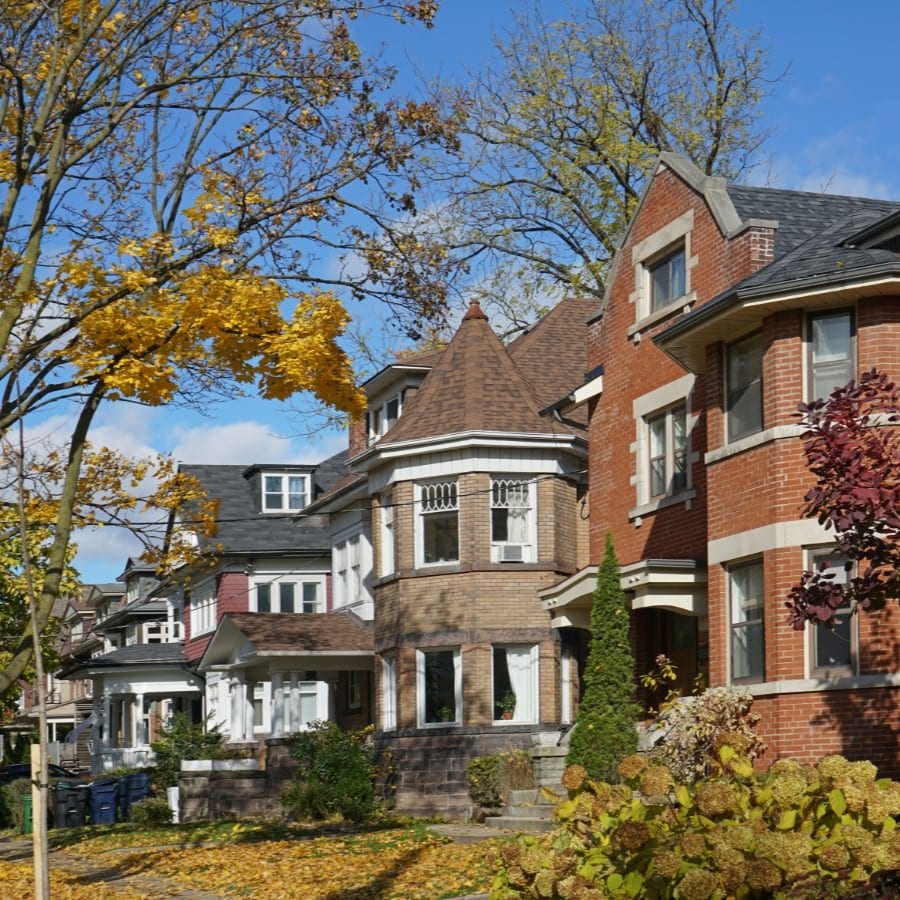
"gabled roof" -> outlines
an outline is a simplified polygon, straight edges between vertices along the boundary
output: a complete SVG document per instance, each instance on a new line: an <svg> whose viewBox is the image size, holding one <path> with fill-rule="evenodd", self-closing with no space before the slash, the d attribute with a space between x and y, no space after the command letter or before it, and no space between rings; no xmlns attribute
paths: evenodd
<svg viewBox="0 0 900 900"><path fill-rule="evenodd" d="M374 653L374 627L352 613L342 611L329 613L230 613L223 616L198 665L200 670L231 661L236 650L242 650L241 658L290 655L300 657L371 657Z"/></svg>
<svg viewBox="0 0 900 900"><path fill-rule="evenodd" d="M218 531L214 537L205 541L204 551L216 551L220 545L223 554L248 554L261 555L317 553L330 549L330 537L326 527L312 517L296 519L297 512L278 514L261 512L258 490L253 479L247 476L256 468L239 465L181 465L180 470L196 477L210 498L218 501ZM266 470L277 471L295 469L310 472L312 483L312 499L326 493L347 476L347 451L343 451L315 466L292 467L265 466Z"/></svg>
<svg viewBox="0 0 900 900"><path fill-rule="evenodd" d="M792 296L791 304L803 306L802 292L828 290L835 302L848 302L837 293L842 289L854 292L850 300L879 290L876 282L884 278L900 283L900 256L891 250L880 248L860 239L890 228L900 212L900 202L768 188L728 185L727 196L744 225L760 221L774 228L774 261L678 319L653 338L655 342L692 372L704 371L704 345L735 329L727 324L736 310L740 316L739 328L746 331L756 326L766 310L757 303L764 298ZM751 301L757 304L753 309L744 306ZM866 282L863 293L857 288Z"/></svg>
<svg viewBox="0 0 900 900"><path fill-rule="evenodd" d="M462 433L481 432L540 435L558 435L570 432L556 423L541 417L537 392L491 329L487 318L477 301L473 300L458 330L416 392L405 404L402 416L380 441L378 447Z"/></svg>

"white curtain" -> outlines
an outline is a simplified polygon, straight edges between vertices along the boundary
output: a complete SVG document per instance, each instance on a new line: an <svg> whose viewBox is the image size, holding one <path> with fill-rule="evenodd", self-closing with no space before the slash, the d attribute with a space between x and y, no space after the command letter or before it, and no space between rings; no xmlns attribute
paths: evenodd
<svg viewBox="0 0 900 900"><path fill-rule="evenodd" d="M508 647L506 651L507 666L512 690L516 696L516 705L512 721L519 722L531 722L535 721L534 683L531 647Z"/></svg>
<svg viewBox="0 0 900 900"><path fill-rule="evenodd" d="M512 543L520 543L524 544L529 542L528 531L528 510L523 508L510 508L507 510L508 516L507 525L508 531L507 540Z"/></svg>

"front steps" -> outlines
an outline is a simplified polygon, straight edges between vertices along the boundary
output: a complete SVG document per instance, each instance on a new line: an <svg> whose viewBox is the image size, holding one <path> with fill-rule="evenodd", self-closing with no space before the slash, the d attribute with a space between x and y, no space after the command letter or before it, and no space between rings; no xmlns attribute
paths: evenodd
<svg viewBox="0 0 900 900"><path fill-rule="evenodd" d="M567 797L567 792L560 783L531 789L510 791L509 803L501 809L499 815L487 817L484 824L492 828L538 834L549 831L555 826L554 810L559 801Z"/></svg>

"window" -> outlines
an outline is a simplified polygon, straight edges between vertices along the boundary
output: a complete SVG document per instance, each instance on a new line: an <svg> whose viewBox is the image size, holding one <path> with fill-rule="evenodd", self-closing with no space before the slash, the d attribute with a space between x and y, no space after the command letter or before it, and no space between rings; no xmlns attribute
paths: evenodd
<svg viewBox="0 0 900 900"><path fill-rule="evenodd" d="M192 637L214 630L216 623L216 599L214 583L210 582L208 584L200 586L191 592L190 605L190 617Z"/></svg>
<svg viewBox="0 0 900 900"><path fill-rule="evenodd" d="M315 672L307 672L302 676L294 673L286 677L284 686L286 713L285 720L285 730L289 732L305 730L318 719L327 718L327 686L323 683L314 680Z"/></svg>
<svg viewBox="0 0 900 900"><path fill-rule="evenodd" d="M687 441L686 404L679 404L665 412L647 419L649 466L649 492L651 499L674 494L687 488Z"/></svg>
<svg viewBox="0 0 900 900"><path fill-rule="evenodd" d="M362 533L357 533L335 543L333 552L335 607L340 607L355 604L365 599L367 589L364 583L364 574L371 567L370 556L370 545L368 540Z"/></svg>
<svg viewBox="0 0 900 900"><path fill-rule="evenodd" d="M263 474L263 512L285 512L301 510L307 505L309 498L309 479L307 475L297 474Z"/></svg>
<svg viewBox="0 0 900 900"><path fill-rule="evenodd" d="M491 538L495 560L502 562L514 562L533 561L534 521L533 485L528 479L491 479Z"/></svg>
<svg viewBox="0 0 900 900"><path fill-rule="evenodd" d="M255 584L256 612L265 613L271 612L292 613L313 613L322 611L322 591L319 581L287 581L274 578L270 581Z"/></svg>
<svg viewBox="0 0 900 900"><path fill-rule="evenodd" d="M538 647L534 646L493 647L493 688L494 720L529 724L538 720Z"/></svg>
<svg viewBox="0 0 900 900"><path fill-rule="evenodd" d="M417 682L418 720L420 725L461 724L462 687L459 650L455 649L433 649L417 651Z"/></svg>
<svg viewBox="0 0 900 900"><path fill-rule="evenodd" d="M763 426L762 393L762 369L763 339L761 333L756 333L729 346L726 351L726 407L729 442L761 430Z"/></svg>
<svg viewBox="0 0 900 900"><path fill-rule="evenodd" d="M251 690L253 717L253 727L255 731L264 729L265 722L265 718L264 714L266 697L265 684L258 682L252 685Z"/></svg>
<svg viewBox="0 0 900 900"><path fill-rule="evenodd" d="M647 266L650 283L650 311L654 312L668 305L686 293L685 272L685 249L683 245L658 261Z"/></svg>
<svg viewBox="0 0 900 900"><path fill-rule="evenodd" d="M847 384L855 376L854 353L854 328L852 314L847 311L811 317L809 321L809 392L812 399L827 398L836 388Z"/></svg>
<svg viewBox="0 0 900 900"><path fill-rule="evenodd" d="M836 615L839 622L832 630L812 624L806 629L810 636L810 676L829 677L856 674L858 634L858 617L851 614L851 607L847 605L837 610ZM823 548L809 552L809 569L831 576L833 583L846 586L851 578L852 564L844 554L833 548Z"/></svg>
<svg viewBox="0 0 900 900"><path fill-rule="evenodd" d="M427 484L418 486L419 496L419 524L420 532L418 544L420 552L420 564L428 565L455 562L459 560L458 508L458 491L456 481Z"/></svg>
<svg viewBox="0 0 900 900"><path fill-rule="evenodd" d="M392 574L394 570L394 510L391 497L382 498L382 504L380 508L380 576L386 576Z"/></svg>
<svg viewBox="0 0 900 900"><path fill-rule="evenodd" d="M349 710L359 710L361 706L360 677L359 673L355 671L349 671L347 683L347 705Z"/></svg>
<svg viewBox="0 0 900 900"><path fill-rule="evenodd" d="M366 415L367 421L368 441L370 445L374 443L383 435L388 432L401 414L405 391L391 397L383 403L371 407Z"/></svg>
<svg viewBox="0 0 900 900"><path fill-rule="evenodd" d="M730 592L731 682L763 682L765 677L764 660L764 624L763 564L760 560L732 567L729 571Z"/></svg>
<svg viewBox="0 0 900 900"><path fill-rule="evenodd" d="M397 678L396 657L392 655L383 655L382 660L382 729L391 730L397 728Z"/></svg>

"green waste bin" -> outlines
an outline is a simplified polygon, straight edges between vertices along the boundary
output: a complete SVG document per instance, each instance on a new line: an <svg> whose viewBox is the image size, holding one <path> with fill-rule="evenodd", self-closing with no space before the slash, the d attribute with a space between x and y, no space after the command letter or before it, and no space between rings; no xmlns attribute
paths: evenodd
<svg viewBox="0 0 900 900"><path fill-rule="evenodd" d="M33 830L32 797L30 793L22 795L22 825L21 832L24 834L31 834Z"/></svg>

